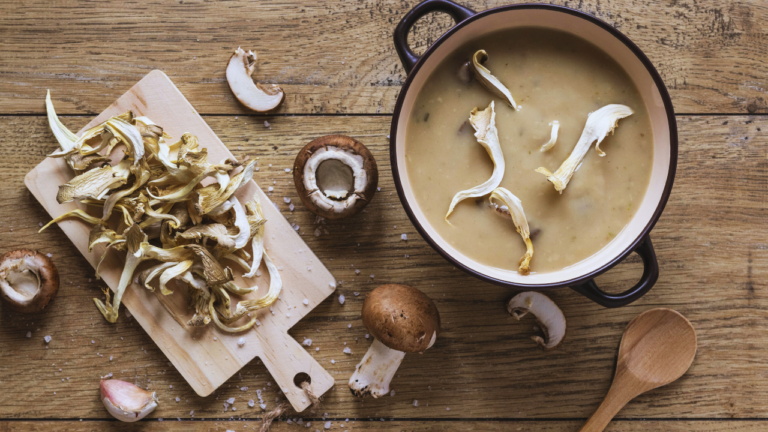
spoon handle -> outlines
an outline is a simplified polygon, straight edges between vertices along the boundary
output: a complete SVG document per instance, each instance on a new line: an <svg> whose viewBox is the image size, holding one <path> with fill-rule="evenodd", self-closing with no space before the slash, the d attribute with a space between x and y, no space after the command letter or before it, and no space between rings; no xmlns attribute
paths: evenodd
<svg viewBox="0 0 768 432"><path fill-rule="evenodd" d="M632 386L622 385L621 380L615 380L601 404L580 430L580 432L599 432L603 431L617 413L632 399L642 392Z"/></svg>

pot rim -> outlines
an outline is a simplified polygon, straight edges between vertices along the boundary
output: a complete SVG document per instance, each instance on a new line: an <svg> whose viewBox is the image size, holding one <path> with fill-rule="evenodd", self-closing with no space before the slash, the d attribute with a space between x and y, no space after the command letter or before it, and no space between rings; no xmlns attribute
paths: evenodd
<svg viewBox="0 0 768 432"><path fill-rule="evenodd" d="M395 107L390 132L390 160L393 178L400 200L410 220L425 241L446 260L463 271L481 280L500 286L529 290L543 291L582 284L602 274L615 266L633 252L648 235L658 221L670 196L676 172L678 152L678 136L675 115L670 96L660 75L649 59L641 49L625 35L607 23L587 13L563 6L535 3L502 6L479 12L458 23L443 34L428 48L409 73L400 91ZM425 62L444 41L469 24L496 13L530 9L539 9L559 13L565 13L582 19L603 29L626 46L641 62L653 80L663 101L669 128L670 159L667 179L659 202L651 218L640 234L618 255L597 269L581 276L560 282L541 284L520 284L499 279L489 276L464 264L441 248L426 231L414 213L405 195L397 162L397 133L400 115L405 98L414 78L418 73Z"/></svg>

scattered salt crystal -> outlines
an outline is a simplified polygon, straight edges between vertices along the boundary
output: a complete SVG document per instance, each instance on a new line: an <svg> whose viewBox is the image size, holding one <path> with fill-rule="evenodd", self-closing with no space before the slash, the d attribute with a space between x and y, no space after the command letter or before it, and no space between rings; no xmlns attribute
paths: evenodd
<svg viewBox="0 0 768 432"><path fill-rule="evenodd" d="M93 344L95 344L95 341L93 340L90 342Z"/></svg>
<svg viewBox="0 0 768 432"><path fill-rule="evenodd" d="M379 187L377 187L377 191L381 191L381 188Z"/></svg>
<svg viewBox="0 0 768 432"><path fill-rule="evenodd" d="M295 224L294 226L294 230L297 231L299 231L300 227L298 224Z"/></svg>
<svg viewBox="0 0 768 432"><path fill-rule="evenodd" d="M41 222L39 222L39 226L42 227L43 225L43 223Z"/></svg>
<svg viewBox="0 0 768 432"><path fill-rule="evenodd" d="M265 128L269 128L270 127L270 123L269 122L265 120L264 122L264 126Z"/></svg>
<svg viewBox="0 0 768 432"><path fill-rule="evenodd" d="M391 390L390 395L392 397L396 396L395 395L395 390Z"/></svg>
<svg viewBox="0 0 768 432"><path fill-rule="evenodd" d="M318 237L321 235L321 231L318 227L314 232L314 234L317 238Z"/></svg>
<svg viewBox="0 0 768 432"><path fill-rule="evenodd" d="M330 283L329 281L329 285L330 287L335 289L336 287L336 283L335 281L331 281Z"/></svg>
<svg viewBox="0 0 768 432"><path fill-rule="evenodd" d="M358 296L361 294L358 292L354 292L354 294L353 292L354 296Z"/></svg>
<svg viewBox="0 0 768 432"><path fill-rule="evenodd" d="M407 234L403 233L405 234L401 234L401 240L406 241L407 241Z"/></svg>
<svg viewBox="0 0 768 432"><path fill-rule="evenodd" d="M312 345L312 339L305 338L301 344L308 347ZM319 351L319 348L318 349Z"/></svg>
<svg viewBox="0 0 768 432"><path fill-rule="evenodd" d="M169 388L172 389L173 387L173 385L169 385Z"/></svg>
<svg viewBox="0 0 768 432"><path fill-rule="evenodd" d="M419 405L418 400L414 400L413 402L413 406L416 407L420 406Z"/></svg>
<svg viewBox="0 0 768 432"><path fill-rule="evenodd" d="M343 353L351 355L352 353L350 348L349 347L345 347L343 350Z"/></svg>
<svg viewBox="0 0 768 432"><path fill-rule="evenodd" d="M260 404L260 408L263 410L266 410L266 404Z"/></svg>
<svg viewBox="0 0 768 432"><path fill-rule="evenodd" d="M47 253L46 256L50 258L52 257L52 254L51 253Z"/></svg>
<svg viewBox="0 0 768 432"><path fill-rule="evenodd" d="M180 400L179 396L178 398L177 396L175 399L176 402L179 402Z"/></svg>
<svg viewBox="0 0 768 432"><path fill-rule="evenodd" d="M245 345L245 341L246 342L244 337L240 337L237 343L239 347L243 347Z"/></svg>
<svg viewBox="0 0 768 432"><path fill-rule="evenodd" d="M324 428L326 429L330 429L331 427L331 423L332 422L328 421L324 424Z"/></svg>
<svg viewBox="0 0 768 432"><path fill-rule="evenodd" d="M269 187L268 188L268 192L273 192L274 190L275 189L271 186Z"/></svg>
<svg viewBox="0 0 768 432"><path fill-rule="evenodd" d="M450 411L450 407L446 407L446 411Z"/></svg>
<svg viewBox="0 0 768 432"><path fill-rule="evenodd" d="M112 361L113 360L113 356L110 356L109 359L109 361Z"/></svg>
<svg viewBox="0 0 768 432"><path fill-rule="evenodd" d="M348 328L351 328L352 326L352 324L348 324Z"/></svg>
<svg viewBox="0 0 768 432"><path fill-rule="evenodd" d="M371 336L368 334L366 334L365 337L367 339Z"/></svg>
<svg viewBox="0 0 768 432"><path fill-rule="evenodd" d="M235 398L233 397L228 399L227 398L227 403L232 404L234 404L235 400Z"/></svg>
<svg viewBox="0 0 768 432"><path fill-rule="evenodd" d="M355 270L355 274L358 275L361 273L360 270Z"/></svg>
<svg viewBox="0 0 768 432"><path fill-rule="evenodd" d="M370 277L372 279L376 276L373 274L371 274Z"/></svg>
<svg viewBox="0 0 768 432"><path fill-rule="evenodd" d="M289 209L292 213L295 209L295 208L294 204L291 204L289 205Z"/></svg>
<svg viewBox="0 0 768 432"><path fill-rule="evenodd" d="M316 351L319 351L321 349L318 347L317 346Z"/></svg>
<svg viewBox="0 0 768 432"><path fill-rule="evenodd" d="M343 305L345 302L345 296L343 295L339 295L338 299L339 303Z"/></svg>
<svg viewBox="0 0 768 432"><path fill-rule="evenodd" d="M309 300L305 298L302 302L305 306L309 304Z"/></svg>
<svg viewBox="0 0 768 432"><path fill-rule="evenodd" d="M286 173L290 173L291 171L291 169L290 168L286 168L285 171Z"/></svg>
<svg viewBox="0 0 768 432"><path fill-rule="evenodd" d="M256 405L255 404L254 399L253 401L252 399L248 401L248 406L252 408Z"/></svg>
<svg viewBox="0 0 768 432"><path fill-rule="evenodd" d="M283 199L286 204L291 202L291 198L287 197L284 197Z"/></svg>
<svg viewBox="0 0 768 432"><path fill-rule="evenodd" d="M335 364L335 360L333 359L331 359L331 363L334 364Z"/></svg>
<svg viewBox="0 0 768 432"><path fill-rule="evenodd" d="M290 317L292 315L290 313L286 313L286 317Z"/></svg>
<svg viewBox="0 0 768 432"><path fill-rule="evenodd" d="M32 334L31 330L30 332L29 330L26 334L27 339L28 338L31 338Z"/></svg>

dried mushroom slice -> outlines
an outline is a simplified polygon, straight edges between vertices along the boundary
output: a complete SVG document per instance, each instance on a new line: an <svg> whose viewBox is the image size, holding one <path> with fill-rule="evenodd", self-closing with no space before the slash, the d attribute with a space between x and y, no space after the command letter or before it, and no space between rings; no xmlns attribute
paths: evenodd
<svg viewBox="0 0 768 432"><path fill-rule="evenodd" d="M515 110L519 110L518 106L515 102L509 90L496 77L492 75L490 70L483 66L483 64L489 57L485 50L478 50L473 57L473 62L475 77L482 83L484 87L492 93L505 100L506 103Z"/></svg>
<svg viewBox="0 0 768 432"><path fill-rule="evenodd" d="M546 143L541 146L540 151L543 152L550 150L556 143L558 137L559 125L560 127L559 121L556 120L550 123L551 129L551 133L550 140Z"/></svg>
<svg viewBox="0 0 768 432"><path fill-rule="evenodd" d="M517 231L521 236L526 245L526 252L519 262L519 267L518 272L522 275L528 275L530 272L530 261L533 255L533 246L530 237L530 232L527 220L520 200L508 190L502 187L498 187L492 192L489 199L490 203L500 214L511 217L515 226ZM494 200L500 201L501 205L494 203Z"/></svg>
<svg viewBox="0 0 768 432"><path fill-rule="evenodd" d="M505 163L498 136L498 132L495 123L495 118L494 101L483 111L478 111L478 108L473 109L470 115L469 122L476 131L474 135L479 143L484 147L494 163L494 169L491 178L485 182L468 190L458 192L454 197L445 218L446 222L457 204L463 200L470 198L475 198L485 196L499 186L505 171Z"/></svg>
<svg viewBox="0 0 768 432"><path fill-rule="evenodd" d="M281 88L275 84L267 85L254 83L251 76L256 67L257 55L251 51L245 52L242 48L238 47L230 58L226 70L226 77L230 87L236 98L245 106L257 112L267 112L273 110L278 107L283 100L284 94Z"/></svg>
<svg viewBox="0 0 768 432"><path fill-rule="evenodd" d="M339 219L351 216L363 209L373 199L378 183L378 169L372 154L363 144L347 136L331 135L315 139L304 147L298 154L294 163L294 180L297 191L303 203L315 214L328 219Z"/></svg>
<svg viewBox="0 0 768 432"><path fill-rule="evenodd" d="M539 328L545 337L535 335L531 337L538 345L544 349L552 349L558 346L562 341L565 336L566 330L566 320L564 314L556 304L550 299L546 295L536 292L529 291L520 293L516 295L507 303L507 311L519 321L523 317L529 312L534 315Z"/></svg>
<svg viewBox="0 0 768 432"><path fill-rule="evenodd" d="M535 171L547 176L547 180L553 183L556 190L561 193L567 186L573 175L580 165L590 147L593 142L597 141L596 150L600 156L606 155L600 150L599 145L608 134L613 132L618 125L619 120L633 114L633 111L627 106L616 104L611 104L603 107L589 114L587 120L585 127L578 142L570 155L554 173L553 173L542 166Z"/></svg>

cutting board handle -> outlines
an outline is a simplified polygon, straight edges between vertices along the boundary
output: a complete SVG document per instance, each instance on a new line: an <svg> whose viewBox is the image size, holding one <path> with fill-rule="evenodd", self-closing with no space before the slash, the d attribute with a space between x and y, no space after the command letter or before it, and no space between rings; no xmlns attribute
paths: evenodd
<svg viewBox="0 0 768 432"><path fill-rule="evenodd" d="M276 332L269 336L268 344L269 348L260 357L274 379L296 412L301 412L311 405L309 398L305 392L294 382L298 374L307 374L310 378L311 389L314 395L319 397L330 389L335 383L334 378L324 369L317 362L295 339L286 333Z"/></svg>

